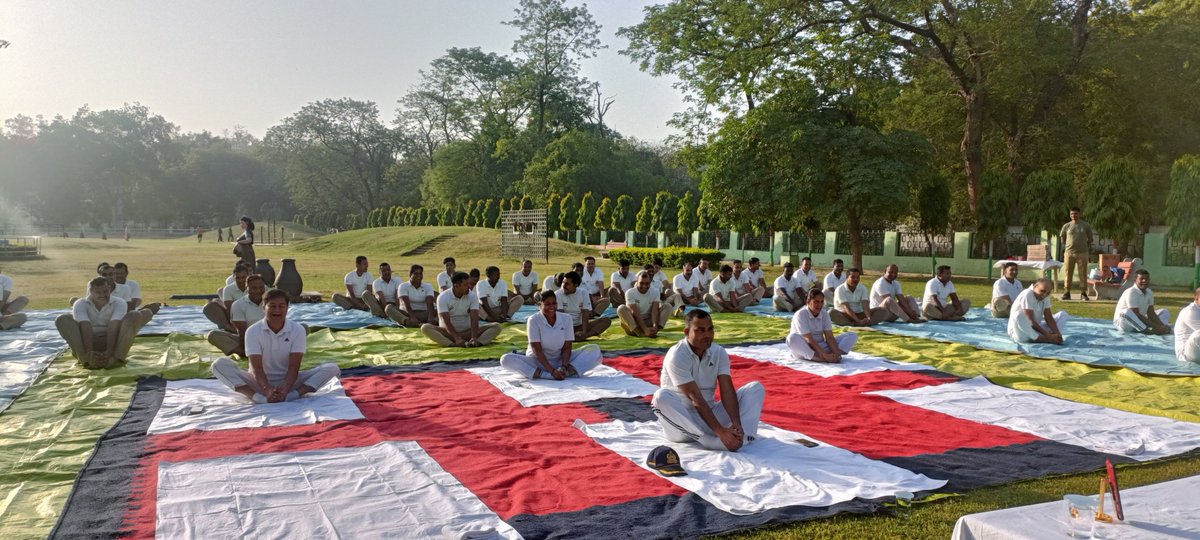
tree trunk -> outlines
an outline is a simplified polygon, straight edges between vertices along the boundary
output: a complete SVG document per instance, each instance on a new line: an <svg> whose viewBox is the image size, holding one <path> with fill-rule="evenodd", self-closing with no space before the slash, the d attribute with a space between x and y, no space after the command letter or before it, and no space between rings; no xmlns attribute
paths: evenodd
<svg viewBox="0 0 1200 540"><path fill-rule="evenodd" d="M964 127L964 134L961 144L961 150L966 170L969 206L972 214L976 214L980 181L984 170L983 153L983 132L985 96L983 90L976 87L964 90L963 94L966 110L966 115Z"/></svg>
<svg viewBox="0 0 1200 540"><path fill-rule="evenodd" d="M861 219L856 211L852 211L848 213L848 231L850 235L853 267L863 270L863 249L862 228Z"/></svg>

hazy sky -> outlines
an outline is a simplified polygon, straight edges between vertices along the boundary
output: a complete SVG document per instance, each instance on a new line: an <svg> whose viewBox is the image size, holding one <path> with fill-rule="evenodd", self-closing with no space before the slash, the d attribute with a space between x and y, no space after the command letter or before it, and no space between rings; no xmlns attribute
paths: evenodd
<svg viewBox="0 0 1200 540"><path fill-rule="evenodd" d="M0 116L71 114L85 103L95 111L137 101L188 131L208 130L217 133L240 124L259 137L270 127L310 101L346 97L377 102L385 121L392 122L397 100L418 81L418 72L450 47L480 47L486 51L509 54L517 31L500 23L512 18L516 0L456 0L330 1L298 0L118 1L0 0L0 39L12 44L0 51ZM594 0L587 5L602 29L601 40L610 47L582 64L585 77L601 82L603 91L617 98L605 121L624 134L648 140L661 140L672 132L664 123L684 106L670 80L648 76L617 51L627 45L614 34L618 28L640 22L644 5L657 2L637 0Z"/></svg>

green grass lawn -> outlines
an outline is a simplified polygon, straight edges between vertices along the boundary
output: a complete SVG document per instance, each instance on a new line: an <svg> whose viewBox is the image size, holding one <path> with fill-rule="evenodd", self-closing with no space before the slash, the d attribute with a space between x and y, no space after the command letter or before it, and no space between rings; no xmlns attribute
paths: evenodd
<svg viewBox="0 0 1200 540"><path fill-rule="evenodd" d="M17 292L31 297L31 309L64 308L69 297L81 295L98 261L125 262L131 266L131 278L140 281L146 301L162 301L172 294L208 293L222 286L234 263L230 244L213 242L213 235L205 234L205 242L198 244L194 237L166 240L44 239L44 260L0 262L0 271L14 278ZM399 274L406 275L408 266L418 262L426 267L426 278L432 280L445 256L457 257L460 269L500 265L505 279L520 267L520 261L499 259L499 234L493 230L466 228L433 228L422 227L361 230L316 237L279 246L256 246L258 257L270 258L278 271L281 258L295 258L307 289L329 293L343 290L342 277L353 268L353 258L360 254L370 257L374 274L377 263L387 260ZM1060 499L1064 493L1088 493L1094 490L1098 473L1043 479L978 490L899 511L870 516L848 515L730 535L737 538L947 538L959 515ZM1200 456L1123 468L1123 485L1131 487L1200 473ZM566 270L569 264L597 251L591 248L552 240L550 263L535 262L535 267L543 277L549 272ZM984 278L959 277L955 280L961 295L980 307L988 302L992 284ZM1055 302L1056 306L1079 316L1107 319L1112 313L1114 302ZM1157 290L1160 305L1175 312L1192 299L1190 292L1179 290ZM456 236L436 249L419 257L400 257L430 238L446 234ZM919 296L928 276L903 275L905 292ZM616 268L614 262L601 258L598 265L608 273ZM1098 370L1099 376L1116 378L1117 370ZM782 269L770 266L767 277L772 280ZM878 276L873 274L863 277L867 287ZM295 228L303 236L316 233Z"/></svg>

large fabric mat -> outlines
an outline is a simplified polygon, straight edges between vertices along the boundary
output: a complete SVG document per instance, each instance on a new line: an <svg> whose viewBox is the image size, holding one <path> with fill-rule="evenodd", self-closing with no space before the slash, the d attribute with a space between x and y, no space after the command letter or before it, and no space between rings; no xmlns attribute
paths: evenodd
<svg viewBox="0 0 1200 540"><path fill-rule="evenodd" d="M686 480L663 479L641 464L643 446L653 444L655 423L645 396L526 406L518 400L521 389L495 385L477 373L495 361L359 367L345 371L340 384L363 418L263 423L264 427L221 429L194 428L152 434L156 418L177 414L176 407L163 407L174 384L157 377L142 380L121 420L105 434L79 478L53 536L185 537L214 534L236 536L277 534L279 523L295 523L295 530L320 536L352 534L392 513L406 516L393 522L402 536L469 533L527 537L608 537L617 523L628 537L696 536L853 511L873 511L896 491L961 490L1056 474L1093 470L1109 459L1117 463L1174 455L1200 447L1200 425L1109 411L1119 422L1089 422L1080 428L1088 435L1065 441L1059 423L1016 423L1004 414L1013 399L1051 410L1077 411L1077 405L1031 392L1014 392L981 380L966 380L919 366L890 369L888 360L863 357L847 373L812 373L785 365L778 346L737 349L763 358L735 356L732 370L736 381L760 380L768 389L761 440L739 454L708 453L684 447ZM633 393L650 392L658 382L661 354L607 357L607 367L649 383ZM993 417L926 397L959 386L1000 396L980 404ZM778 472L746 483L725 482L731 471L753 470ZM1130 452L1123 439L1171 441L1146 453ZM319 508L342 508L360 520L325 518ZM384 484L427 486L420 490L391 490ZM1090 407L1088 419L1107 418L1103 408ZM256 492L246 505L224 502ZM270 416L262 407L244 403L245 409ZM755 490L789 488L769 497ZM799 443L799 437L818 444L814 449ZM260 484L264 474L280 483Z"/></svg>

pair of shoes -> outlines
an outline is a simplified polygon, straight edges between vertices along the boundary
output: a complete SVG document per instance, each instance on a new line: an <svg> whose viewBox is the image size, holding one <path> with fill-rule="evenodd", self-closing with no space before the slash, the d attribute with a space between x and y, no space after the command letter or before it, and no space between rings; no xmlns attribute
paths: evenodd
<svg viewBox="0 0 1200 540"><path fill-rule="evenodd" d="M1064 300L1070 300L1072 299L1071 292L1067 292L1062 295L1061 299Z"/></svg>

